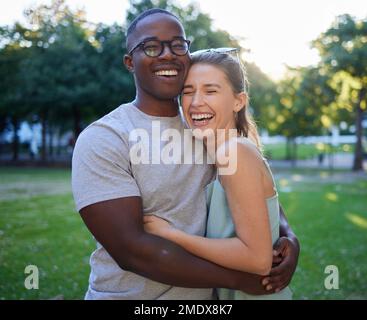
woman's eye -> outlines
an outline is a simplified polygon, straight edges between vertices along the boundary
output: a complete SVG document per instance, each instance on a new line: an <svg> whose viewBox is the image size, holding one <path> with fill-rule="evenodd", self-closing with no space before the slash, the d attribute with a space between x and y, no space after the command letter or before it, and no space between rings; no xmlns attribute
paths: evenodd
<svg viewBox="0 0 367 320"><path fill-rule="evenodd" d="M192 92L186 91L181 94L185 95L189 95L193 93Z"/></svg>
<svg viewBox="0 0 367 320"><path fill-rule="evenodd" d="M215 90L211 90L207 91L208 94L212 94L218 92Z"/></svg>

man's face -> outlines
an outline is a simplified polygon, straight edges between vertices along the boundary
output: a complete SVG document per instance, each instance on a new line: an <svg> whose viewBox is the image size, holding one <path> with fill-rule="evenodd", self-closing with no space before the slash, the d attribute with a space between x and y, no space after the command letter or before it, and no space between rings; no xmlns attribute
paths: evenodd
<svg viewBox="0 0 367 320"><path fill-rule="evenodd" d="M190 63L190 58L188 53L183 56L178 56L172 53L166 43L164 49L161 55L157 57L150 57L146 55L141 46L132 53L132 57L127 61L134 73L136 81L137 89L143 91L150 96L160 100L168 100L177 97L181 92L186 74ZM130 50L142 41L149 39L154 39L162 41L169 41L178 38L185 38L185 34L182 26L175 18L165 14L154 14L145 18L139 22L136 29L131 36L132 38Z"/></svg>

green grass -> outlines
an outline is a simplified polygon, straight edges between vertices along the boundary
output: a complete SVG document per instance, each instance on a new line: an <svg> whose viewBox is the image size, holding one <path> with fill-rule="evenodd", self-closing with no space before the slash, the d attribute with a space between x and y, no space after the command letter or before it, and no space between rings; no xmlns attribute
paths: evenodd
<svg viewBox="0 0 367 320"><path fill-rule="evenodd" d="M301 160L306 159L310 159L318 156L322 151L326 154L333 153L352 153L354 150L354 145L350 144L342 144L338 146L331 148L331 146L326 144L318 143L320 144L301 144L297 145L297 159ZM282 160L286 159L286 143L280 143L278 144L270 144L264 145L264 154L268 157L275 160Z"/></svg>
<svg viewBox="0 0 367 320"><path fill-rule="evenodd" d="M82 298L86 290L89 273L89 256L95 246L89 233L74 208L74 203L70 191L55 195L51 189L45 192L43 184L49 187L50 180L58 184L62 183L70 187L70 170L30 169L0 169L1 186L5 184L9 186L20 181L31 182L33 187L47 194L32 196L33 190L23 191L19 194L17 200L0 200L0 299L48 299L62 294L66 299ZM27 265L36 265L39 269L39 290L27 290L24 286L25 275L24 270Z"/></svg>
<svg viewBox="0 0 367 320"><path fill-rule="evenodd" d="M326 172L317 172L299 170L295 174L285 175L281 174L277 182L281 201L287 216L301 243L301 252L299 264L291 286L294 290L296 299L367 299L367 185L366 176L362 177L346 172L340 171L331 175ZM329 265L334 265L338 267L339 273L339 290L326 290L324 284L326 276L325 269Z"/></svg>
<svg viewBox="0 0 367 320"><path fill-rule="evenodd" d="M74 204L70 190L70 170L40 169L1 168L0 173L0 187L2 191L0 201L0 299L48 299L61 294L67 299L82 299L88 284L89 266L88 262L90 254L94 248L94 243L89 233L74 208ZM299 237L302 248L298 267L291 284L296 299L340 299L367 298L367 185L366 176L360 176L344 171L337 171L331 175L325 171L299 170L291 172L275 170L281 201L290 222ZM27 290L24 286L25 275L24 270L27 265L37 265L40 272L39 290ZM339 290L325 290L324 281L327 276L324 272L326 265L336 265L339 270Z"/></svg>

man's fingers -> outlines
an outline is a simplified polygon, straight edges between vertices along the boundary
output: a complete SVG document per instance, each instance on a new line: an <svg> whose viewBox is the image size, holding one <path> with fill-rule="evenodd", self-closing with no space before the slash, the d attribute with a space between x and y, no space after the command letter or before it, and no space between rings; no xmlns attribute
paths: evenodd
<svg viewBox="0 0 367 320"><path fill-rule="evenodd" d="M277 275L283 272L285 273L288 271L290 262L290 258L287 254L286 256L282 257L280 264L273 268L271 270L269 274L270 276L275 275Z"/></svg>
<svg viewBox="0 0 367 320"><path fill-rule="evenodd" d="M265 286L268 284L269 284L269 280L270 278L269 277L265 277L262 281L262 285Z"/></svg>
<svg viewBox="0 0 367 320"><path fill-rule="evenodd" d="M282 290L288 285L286 284L282 284L274 287L275 288L274 291L277 292L281 291Z"/></svg>
<svg viewBox="0 0 367 320"><path fill-rule="evenodd" d="M269 278L269 282L268 284L272 285L275 289L275 287L279 287L284 281L284 280L283 276L274 276L276 277L271 277Z"/></svg>
<svg viewBox="0 0 367 320"><path fill-rule="evenodd" d="M282 274L283 273L285 268L284 267L284 262L275 267L271 269L270 274L269 272L270 277L278 276Z"/></svg>
<svg viewBox="0 0 367 320"><path fill-rule="evenodd" d="M284 275L279 275L281 276L270 277L269 279L269 283L274 289L281 288L281 289L287 286L290 282L290 280L291 278Z"/></svg>
<svg viewBox="0 0 367 320"><path fill-rule="evenodd" d="M273 258L272 263L276 265L277 265L282 262L283 259L282 256L273 256Z"/></svg>
<svg viewBox="0 0 367 320"><path fill-rule="evenodd" d="M273 246L273 253L275 250L278 255L286 246L287 244L287 238L283 237L280 237L275 243Z"/></svg>

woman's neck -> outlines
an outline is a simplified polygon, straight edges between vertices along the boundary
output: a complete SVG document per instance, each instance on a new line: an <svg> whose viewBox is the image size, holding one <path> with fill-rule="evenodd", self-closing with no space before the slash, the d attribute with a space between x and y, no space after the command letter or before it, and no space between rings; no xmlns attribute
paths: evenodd
<svg viewBox="0 0 367 320"><path fill-rule="evenodd" d="M239 137L238 136L238 134L237 129L233 128L227 128L229 129L225 129L215 130L214 135L208 137L204 139L204 143L206 147L208 155L213 159L215 160L216 158L216 154L219 148L220 148L227 142L233 138Z"/></svg>

